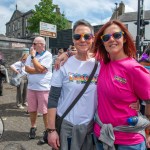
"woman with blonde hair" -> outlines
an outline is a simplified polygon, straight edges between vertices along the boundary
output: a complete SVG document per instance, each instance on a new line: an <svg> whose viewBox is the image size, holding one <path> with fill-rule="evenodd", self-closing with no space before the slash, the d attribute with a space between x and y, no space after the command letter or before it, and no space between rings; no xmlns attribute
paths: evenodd
<svg viewBox="0 0 150 150"><path fill-rule="evenodd" d="M25 62L28 56L28 54L23 54L19 61L16 62L9 67L12 69L12 70L14 74L20 74L21 76L21 80L20 84L17 88L16 99L16 104L18 108L23 109L25 108L22 106L26 106L27 104L26 100L27 84L27 73L25 71Z"/></svg>

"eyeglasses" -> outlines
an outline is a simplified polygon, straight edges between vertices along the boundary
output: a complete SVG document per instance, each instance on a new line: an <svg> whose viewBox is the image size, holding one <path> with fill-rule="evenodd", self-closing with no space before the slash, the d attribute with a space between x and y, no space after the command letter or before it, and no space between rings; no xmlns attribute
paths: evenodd
<svg viewBox="0 0 150 150"><path fill-rule="evenodd" d="M42 44L45 45L42 43L33 43L34 47L36 44Z"/></svg>
<svg viewBox="0 0 150 150"><path fill-rule="evenodd" d="M114 39L120 39L124 33L123 31L119 31L121 32L116 32L112 34L106 34L101 36L102 41L105 42L109 41L112 35Z"/></svg>
<svg viewBox="0 0 150 150"><path fill-rule="evenodd" d="M94 36L91 34L86 34L88 33L84 34L74 34L73 37L74 40L80 40L82 36L83 38L84 36L84 40L89 40Z"/></svg>

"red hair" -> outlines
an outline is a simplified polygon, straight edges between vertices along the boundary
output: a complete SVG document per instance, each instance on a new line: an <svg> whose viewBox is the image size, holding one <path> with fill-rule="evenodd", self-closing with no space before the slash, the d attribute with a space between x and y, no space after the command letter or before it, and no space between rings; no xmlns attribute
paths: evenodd
<svg viewBox="0 0 150 150"><path fill-rule="evenodd" d="M94 54L99 61L103 60L105 64L109 62L110 62L110 60L109 55L105 48L103 44L103 42L100 37L102 36L106 28L113 24L115 24L119 26L124 33L124 36L123 34L125 41L125 43L123 45L124 53L129 57L136 58L136 50L135 45L133 41L133 39L126 26L121 22L117 20L110 20L110 21L103 25L96 34L95 37L95 39L93 45L93 50Z"/></svg>

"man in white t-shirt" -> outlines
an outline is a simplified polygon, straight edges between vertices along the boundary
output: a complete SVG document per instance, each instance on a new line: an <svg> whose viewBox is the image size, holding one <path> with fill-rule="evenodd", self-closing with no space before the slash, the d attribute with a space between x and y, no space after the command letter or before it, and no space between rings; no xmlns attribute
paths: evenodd
<svg viewBox="0 0 150 150"><path fill-rule="evenodd" d="M29 136L30 139L34 139L36 136L36 124L37 112L43 114L43 119L45 127L46 130L47 128L47 111L48 97L50 88L50 84L52 73L52 54L48 51L45 50L45 42L44 38L40 37L36 37L33 42L33 44L30 50L30 54L27 59L25 66L25 70L28 74L28 84L27 97L28 107L28 111L30 115L31 127L30 131Z"/></svg>

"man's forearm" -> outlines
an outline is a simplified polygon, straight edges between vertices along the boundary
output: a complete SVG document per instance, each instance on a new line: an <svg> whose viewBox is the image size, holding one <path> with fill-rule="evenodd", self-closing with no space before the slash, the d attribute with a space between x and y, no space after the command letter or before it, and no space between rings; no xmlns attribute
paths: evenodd
<svg viewBox="0 0 150 150"><path fill-rule="evenodd" d="M29 66L25 66L25 71L30 74L39 74L39 72L34 68Z"/></svg>
<svg viewBox="0 0 150 150"><path fill-rule="evenodd" d="M47 69L45 67L40 64L36 58L32 59L32 62L34 66L35 70L36 70L41 73L42 73Z"/></svg>

